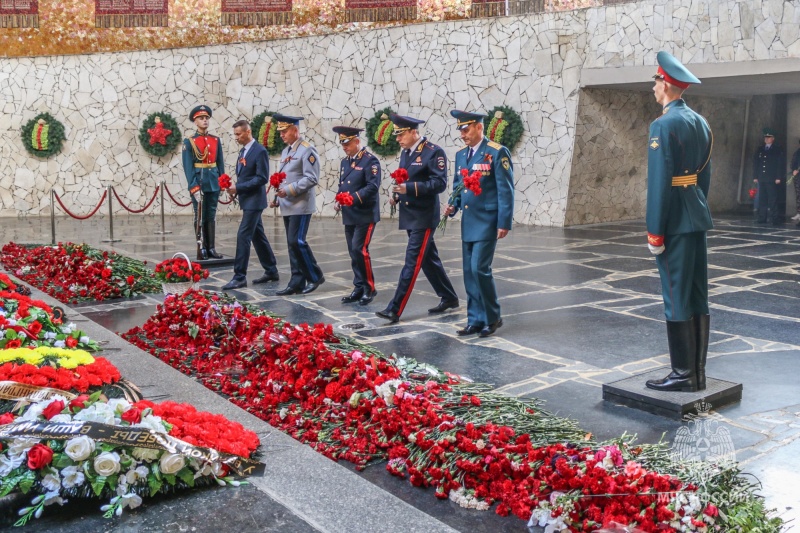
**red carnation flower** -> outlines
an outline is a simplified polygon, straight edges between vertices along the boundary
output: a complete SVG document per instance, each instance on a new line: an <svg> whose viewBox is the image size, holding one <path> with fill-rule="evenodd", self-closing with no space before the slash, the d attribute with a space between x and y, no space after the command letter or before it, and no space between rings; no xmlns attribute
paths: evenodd
<svg viewBox="0 0 800 533"><path fill-rule="evenodd" d="M342 206L352 206L354 201L352 195L348 192L341 192L336 195L335 200L338 203Z"/></svg>
<svg viewBox="0 0 800 533"><path fill-rule="evenodd" d="M280 188L279 187L286 178L286 174L283 172L279 172L271 175L269 179L270 186L276 189Z"/></svg>
<svg viewBox="0 0 800 533"><path fill-rule="evenodd" d="M395 183L399 185L406 182L409 178L407 170L403 168L398 168L397 170L393 171L390 175L392 179L394 179Z"/></svg>
<svg viewBox="0 0 800 533"><path fill-rule="evenodd" d="M227 189L231 187L232 186L232 182L230 176L225 173L218 177L218 183L221 189Z"/></svg>

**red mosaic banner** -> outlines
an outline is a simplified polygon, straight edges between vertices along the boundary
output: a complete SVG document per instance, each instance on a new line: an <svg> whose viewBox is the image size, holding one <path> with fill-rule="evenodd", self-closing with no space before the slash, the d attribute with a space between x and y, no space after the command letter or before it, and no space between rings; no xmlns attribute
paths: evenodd
<svg viewBox="0 0 800 533"><path fill-rule="evenodd" d="M145 27L168 27L168 0L95 0L95 26L99 28Z"/></svg>
<svg viewBox="0 0 800 533"><path fill-rule="evenodd" d="M38 0L0 0L0 28L27 28L31 27L35 28L39 27L39 19Z"/></svg>
<svg viewBox="0 0 800 533"><path fill-rule="evenodd" d="M222 25L241 26L254 26L287 25L292 23L292 0L222 0Z"/></svg>
<svg viewBox="0 0 800 533"><path fill-rule="evenodd" d="M417 0L345 0L346 22L376 22L406 20L415 20L417 17Z"/></svg>
<svg viewBox="0 0 800 533"><path fill-rule="evenodd" d="M473 18L496 17L506 16L506 4L505 0L498 1L496 0L472 0L470 10L470 17Z"/></svg>

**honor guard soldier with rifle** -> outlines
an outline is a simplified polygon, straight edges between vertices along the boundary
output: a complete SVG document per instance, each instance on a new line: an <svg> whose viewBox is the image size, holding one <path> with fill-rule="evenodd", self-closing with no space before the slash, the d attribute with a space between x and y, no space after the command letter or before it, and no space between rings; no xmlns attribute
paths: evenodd
<svg viewBox="0 0 800 533"><path fill-rule="evenodd" d="M197 132L194 136L184 139L183 144L182 160L193 207L195 228L198 245L197 260L204 260L210 258L219 259L223 257L215 251L215 219L220 193L219 178L224 172L223 154L220 138L208 133L209 121L212 115L211 109L205 105L199 105L190 111L189 118L197 128Z"/></svg>
<svg viewBox="0 0 800 533"><path fill-rule="evenodd" d="M707 200L711 175L710 161L713 142L712 133L706 119L688 107L682 96L685 89L701 82L670 53L662 51L657 54L658 68L653 89L656 100L662 107L662 115L650 125L648 144L647 200L646 219L648 246L656 261L661 280L667 328L671 373L663 379L646 381L646 386L654 390L692 392L706 389L705 368L708 348L710 321L708 298L708 271L706 234L713 226Z"/></svg>
<svg viewBox="0 0 800 533"><path fill-rule="evenodd" d="M380 219L379 189L381 180L381 168L379 160L365 148L361 148L359 134L363 129L341 126L333 127L334 132L339 134L339 141L347 157L341 161L338 194L349 194L353 205L336 205L336 209L341 211L347 245L354 277L354 290L340 300L345 304L358 301L360 305L368 305L377 294L369 251L369 246L376 225Z"/></svg>

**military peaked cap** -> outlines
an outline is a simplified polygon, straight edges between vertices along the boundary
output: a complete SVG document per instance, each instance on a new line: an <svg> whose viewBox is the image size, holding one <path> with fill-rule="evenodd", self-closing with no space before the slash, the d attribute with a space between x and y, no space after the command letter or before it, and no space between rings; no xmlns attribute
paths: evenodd
<svg viewBox="0 0 800 533"><path fill-rule="evenodd" d="M660 51L657 55L657 61L659 66L658 73L655 77L661 77L667 82L680 88L685 89L691 84L699 84L702 82L695 76L676 58L666 51Z"/></svg>
<svg viewBox="0 0 800 533"><path fill-rule="evenodd" d="M192 109L189 115L189 120L193 121L198 117L203 116L212 117L212 112L209 106L203 105L199 105Z"/></svg>

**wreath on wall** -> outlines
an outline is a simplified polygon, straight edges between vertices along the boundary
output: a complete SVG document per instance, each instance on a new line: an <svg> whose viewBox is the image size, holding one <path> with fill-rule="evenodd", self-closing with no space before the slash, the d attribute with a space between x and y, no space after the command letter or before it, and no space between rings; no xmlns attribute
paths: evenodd
<svg viewBox="0 0 800 533"><path fill-rule="evenodd" d="M61 123L48 113L43 113L36 116L25 124L22 128L21 132L23 143L27 151L32 154L39 157L46 158L60 151L65 137L64 127Z"/></svg>
<svg viewBox="0 0 800 533"><path fill-rule="evenodd" d="M398 154L400 150L400 146L393 134L394 128L393 124L388 118L394 111L388 107L377 112L366 124L366 132L369 146L375 154L383 156L394 156Z"/></svg>
<svg viewBox="0 0 800 533"><path fill-rule="evenodd" d="M489 140L499 143L507 147L510 152L512 152L521 139L524 129L521 117L512 109L506 106L497 106L490 111L488 116L484 119L485 133Z"/></svg>
<svg viewBox="0 0 800 533"><path fill-rule="evenodd" d="M178 124L172 116L166 112L156 112L146 117L139 131L139 137L140 143L146 152L157 157L161 157L174 150L177 145L181 143L182 137Z"/></svg>
<svg viewBox="0 0 800 533"><path fill-rule="evenodd" d="M276 155L280 154L286 145L281 138L277 129L277 122L272 118L275 113L270 111L265 111L254 117L251 123L251 127L256 140L265 147L270 155Z"/></svg>

